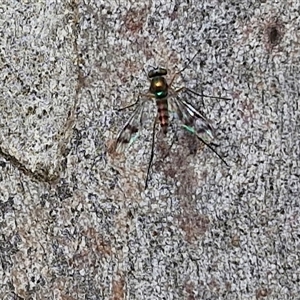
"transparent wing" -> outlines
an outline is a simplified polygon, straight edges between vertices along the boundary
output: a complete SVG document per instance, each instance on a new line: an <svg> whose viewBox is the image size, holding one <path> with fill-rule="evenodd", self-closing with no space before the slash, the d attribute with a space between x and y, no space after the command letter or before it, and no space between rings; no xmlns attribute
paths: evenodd
<svg viewBox="0 0 300 300"><path fill-rule="evenodd" d="M209 121L198 111L190 104L184 100L180 99L176 96L171 98L169 101L169 105L171 109L177 116L181 122L183 128L192 133L196 135L199 139L204 141L204 142L209 144L214 138L214 134L213 129Z"/></svg>
<svg viewBox="0 0 300 300"><path fill-rule="evenodd" d="M128 120L120 131L117 137L116 142L116 149L119 153L119 151L124 151L125 148L130 146L138 137L140 128L141 128L142 124L142 119L145 101L140 102L142 103L137 104L136 108Z"/></svg>

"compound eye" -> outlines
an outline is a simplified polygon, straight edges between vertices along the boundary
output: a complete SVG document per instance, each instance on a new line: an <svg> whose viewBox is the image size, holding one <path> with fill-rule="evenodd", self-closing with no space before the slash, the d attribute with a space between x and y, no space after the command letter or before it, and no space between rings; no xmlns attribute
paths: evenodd
<svg viewBox="0 0 300 300"><path fill-rule="evenodd" d="M150 79L154 77L155 77L155 73L158 72L154 69L148 72L148 76Z"/></svg>
<svg viewBox="0 0 300 300"><path fill-rule="evenodd" d="M167 70L163 68L158 68L151 70L148 72L148 76L150 79L158 76L163 76L167 75Z"/></svg>
<svg viewBox="0 0 300 300"><path fill-rule="evenodd" d="M167 70L164 68L159 68L158 71L160 76L164 76L167 75Z"/></svg>

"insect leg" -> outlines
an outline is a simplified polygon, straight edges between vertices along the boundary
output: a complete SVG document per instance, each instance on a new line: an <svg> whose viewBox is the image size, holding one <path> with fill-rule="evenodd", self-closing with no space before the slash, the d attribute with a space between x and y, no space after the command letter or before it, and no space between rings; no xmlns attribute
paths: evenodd
<svg viewBox="0 0 300 300"><path fill-rule="evenodd" d="M156 117L153 124L152 139L151 151L150 158L148 166L146 179L145 184L145 190L147 189L148 185L149 175L153 159L154 155L154 147L155 139L156 125L158 118L158 116L156 116Z"/></svg>
<svg viewBox="0 0 300 300"><path fill-rule="evenodd" d="M133 103L121 108L120 108L116 110L121 111L132 107L137 105L139 102L141 97L145 97L149 99L151 99L155 97L153 94L149 93L145 94L139 94L138 99Z"/></svg>
<svg viewBox="0 0 300 300"><path fill-rule="evenodd" d="M200 97L204 97L216 99L228 100L232 100L229 98L223 97L219 97L207 95L198 93L191 89L185 87L182 89L178 89L181 91L183 91L184 90L193 94Z"/></svg>
<svg viewBox="0 0 300 300"><path fill-rule="evenodd" d="M175 74L172 79L169 85L171 87L172 84L177 76L183 72L191 63L195 58L201 50L200 48L189 61L179 72L175 73Z"/></svg>
<svg viewBox="0 0 300 300"><path fill-rule="evenodd" d="M230 100L231 100L230 98L222 97L211 96L203 94L198 93L193 90L186 87L182 87L180 88L176 90L175 89L174 96L176 96L181 92L186 91L191 93L197 96L202 97L206 97L215 99Z"/></svg>
<svg viewBox="0 0 300 300"><path fill-rule="evenodd" d="M184 67L184 68L179 71L178 73L180 73L184 71L192 62L198 54L199 52L200 54L201 49L199 49L189 61Z"/></svg>
<svg viewBox="0 0 300 300"><path fill-rule="evenodd" d="M178 73L175 73L171 80L169 84L170 89L175 79L180 73L181 72L176 72Z"/></svg>
<svg viewBox="0 0 300 300"><path fill-rule="evenodd" d="M227 167L229 167L229 166L226 162L221 156L221 155L218 154L217 151L212 148L211 145L206 142L200 137L196 134L197 138L209 148L218 156Z"/></svg>
<svg viewBox="0 0 300 300"><path fill-rule="evenodd" d="M132 107L136 105L137 105L140 100L139 97L135 102L124 107L118 109L118 111L121 111Z"/></svg>

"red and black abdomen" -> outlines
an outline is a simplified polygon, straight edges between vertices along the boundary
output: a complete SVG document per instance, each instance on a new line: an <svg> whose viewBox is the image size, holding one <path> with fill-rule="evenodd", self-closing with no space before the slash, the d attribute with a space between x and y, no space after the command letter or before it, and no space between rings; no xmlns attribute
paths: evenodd
<svg viewBox="0 0 300 300"><path fill-rule="evenodd" d="M168 125L169 114L168 113L168 103L166 98L164 99L156 99L156 101L158 112L159 119L162 130L165 135L167 133Z"/></svg>

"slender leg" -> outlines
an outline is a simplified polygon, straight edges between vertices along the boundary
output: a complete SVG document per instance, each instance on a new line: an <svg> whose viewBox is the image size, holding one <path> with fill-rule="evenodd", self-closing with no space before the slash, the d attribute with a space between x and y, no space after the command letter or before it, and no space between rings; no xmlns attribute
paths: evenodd
<svg viewBox="0 0 300 300"><path fill-rule="evenodd" d="M185 88L186 91L198 96L202 97L206 97L215 99L230 100L231 100L230 98L222 97L211 96L203 94L200 94L191 89L187 88Z"/></svg>
<svg viewBox="0 0 300 300"><path fill-rule="evenodd" d="M150 158L148 166L146 179L145 184L145 190L147 189L148 185L149 175L153 159L154 155L154 148L155 140L156 124L158 119L157 115L156 117L153 124L152 139L151 151Z"/></svg>
<svg viewBox="0 0 300 300"><path fill-rule="evenodd" d="M118 109L118 111L121 111L132 107L136 105L137 105L140 100L139 97L135 102L124 107Z"/></svg>
<svg viewBox="0 0 300 300"><path fill-rule="evenodd" d="M191 63L195 58L198 54L199 52L200 54L201 49L199 49L190 60L184 67L184 68L179 71L179 73L183 72Z"/></svg>
<svg viewBox="0 0 300 300"><path fill-rule="evenodd" d="M170 89L175 79L181 72L176 72L178 73L175 73L172 79L169 84Z"/></svg>
<svg viewBox="0 0 300 300"><path fill-rule="evenodd" d="M175 73L175 74L172 79L169 85L170 86L171 86L175 78L185 70L195 58L201 50L200 48L189 61L179 72Z"/></svg>
<svg viewBox="0 0 300 300"><path fill-rule="evenodd" d="M230 100L231 100L230 98L222 97L211 96L203 94L198 93L193 90L186 87L182 87L178 89L177 89L174 94L174 96L178 95L180 92L185 91L189 92L197 96L202 97L206 97L215 99Z"/></svg>
<svg viewBox="0 0 300 300"><path fill-rule="evenodd" d="M149 99L155 98L155 96L150 93L146 93L148 94L139 94L137 101L136 101L133 103L121 108L120 108L116 110L120 111L136 106L139 102L141 97L145 97Z"/></svg>
<svg viewBox="0 0 300 300"><path fill-rule="evenodd" d="M206 142L200 137L196 134L197 138L215 153L222 161L228 168L229 166L226 162L221 156L221 155L218 154L217 151L212 148L211 145Z"/></svg>

